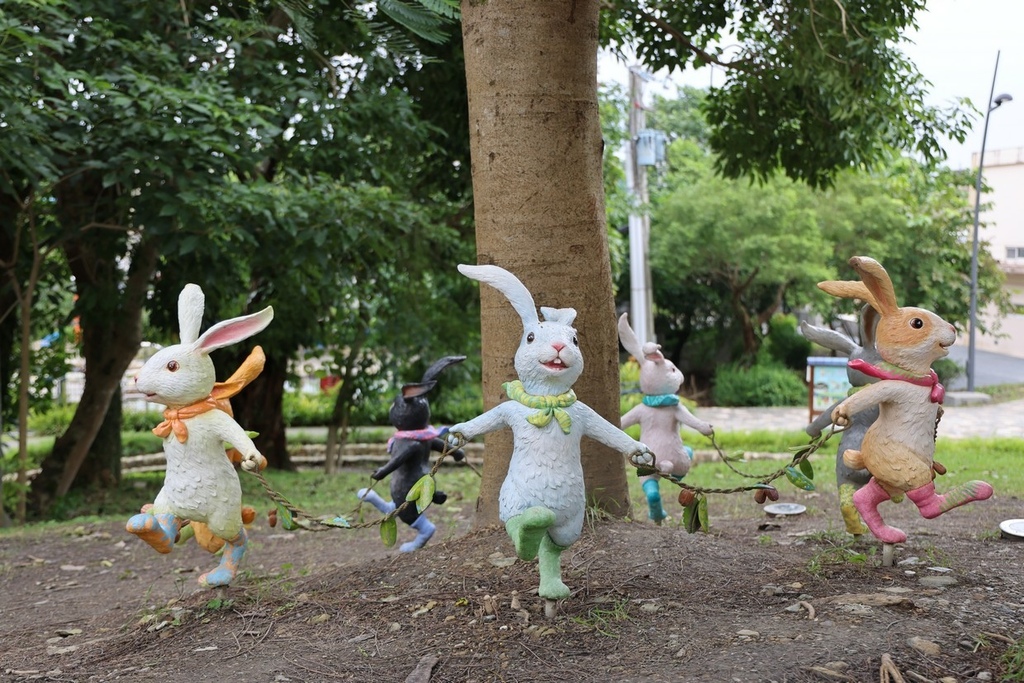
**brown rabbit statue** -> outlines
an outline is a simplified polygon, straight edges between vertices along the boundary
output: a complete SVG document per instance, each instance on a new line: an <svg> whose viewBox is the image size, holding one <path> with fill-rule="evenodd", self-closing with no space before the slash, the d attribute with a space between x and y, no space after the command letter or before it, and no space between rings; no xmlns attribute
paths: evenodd
<svg viewBox="0 0 1024 683"><path fill-rule="evenodd" d="M946 356L956 337L955 328L933 312L914 307L899 307L892 283L884 268L872 258L856 255L849 262L862 281L825 281L817 286L836 297L859 299L871 305L880 314L874 342L881 360L876 366L864 360L850 360L851 367L879 380L858 390L833 409L831 418L838 426L847 426L855 414L879 406L879 415L866 432L859 449L846 449L842 456L846 464L853 469L865 468L871 475L870 481L854 494L853 502L869 530L884 543L895 544L904 542L908 536L902 531L886 524L877 510L880 503L906 495L918 508L922 516L930 519L961 505L990 497L994 489L984 481L969 481L943 494L936 493L933 481L936 422L945 391L931 365Z"/></svg>

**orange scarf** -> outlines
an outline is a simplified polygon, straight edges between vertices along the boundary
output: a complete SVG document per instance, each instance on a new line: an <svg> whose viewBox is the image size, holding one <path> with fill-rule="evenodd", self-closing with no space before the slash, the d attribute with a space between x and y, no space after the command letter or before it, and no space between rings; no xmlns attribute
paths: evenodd
<svg viewBox="0 0 1024 683"><path fill-rule="evenodd" d="M175 409L169 408L164 411L164 421L151 431L163 439L173 432L180 443L185 443L188 437L188 430L184 421L213 409L219 409L232 417L233 413L229 399L240 391L260 374L265 364L265 354L260 346L256 346L239 368L227 381L215 383L214 387L209 396L189 405Z"/></svg>

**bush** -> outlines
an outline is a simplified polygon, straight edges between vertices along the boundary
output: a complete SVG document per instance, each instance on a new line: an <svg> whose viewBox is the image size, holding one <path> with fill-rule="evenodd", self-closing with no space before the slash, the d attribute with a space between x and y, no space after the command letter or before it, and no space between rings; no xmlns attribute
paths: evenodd
<svg viewBox="0 0 1024 683"><path fill-rule="evenodd" d="M124 411L122 415L122 432L149 432L164 420L162 410L155 410L135 411Z"/></svg>
<svg viewBox="0 0 1024 683"><path fill-rule="evenodd" d="M77 407L77 404L64 404L62 405L54 405L43 411L32 411L29 416L28 423L28 429L38 435L58 436L64 433L69 425Z"/></svg>
<svg viewBox="0 0 1024 683"><path fill-rule="evenodd" d="M808 391L801 373L777 364L762 362L748 368L735 364L720 366L715 375L713 390L713 399L718 406L793 406L802 405L807 402Z"/></svg>
<svg viewBox="0 0 1024 683"><path fill-rule="evenodd" d="M334 391L311 393L293 391L284 393L282 403L283 419L287 427L318 426L327 425L335 403L336 395Z"/></svg>
<svg viewBox="0 0 1024 683"><path fill-rule="evenodd" d="M801 371L806 367L807 357L811 354L812 346L809 340L802 336L798 331L798 323L795 315L777 314L771 318L768 334L764 341L764 347L771 358L788 368Z"/></svg>
<svg viewBox="0 0 1024 683"><path fill-rule="evenodd" d="M965 367L950 358L945 358L935 361L931 366L936 372L941 383L948 386L951 382L965 373Z"/></svg>

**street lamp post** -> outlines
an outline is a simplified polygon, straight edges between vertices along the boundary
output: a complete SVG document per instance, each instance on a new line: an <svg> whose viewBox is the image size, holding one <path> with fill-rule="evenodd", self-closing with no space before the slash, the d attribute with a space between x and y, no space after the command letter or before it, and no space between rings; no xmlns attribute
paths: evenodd
<svg viewBox="0 0 1024 683"><path fill-rule="evenodd" d="M983 135L976 178L972 249L970 281L969 330L968 359L967 364L967 391L974 391L975 385L975 345L977 316L978 268L980 202L983 179L983 169L989 119L990 113L1004 103L1012 100L1012 96L1005 93L993 98L1000 54L998 50L983 131Z"/></svg>

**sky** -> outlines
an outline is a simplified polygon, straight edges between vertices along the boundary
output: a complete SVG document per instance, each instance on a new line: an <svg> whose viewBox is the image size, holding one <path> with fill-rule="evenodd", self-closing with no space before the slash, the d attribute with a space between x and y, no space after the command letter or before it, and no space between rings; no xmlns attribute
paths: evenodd
<svg viewBox="0 0 1024 683"><path fill-rule="evenodd" d="M918 15L919 30L906 36L903 50L932 86L926 103L938 106L950 105L957 97L967 97L977 110L972 128L963 144L946 140L947 164L953 168L968 168L971 164L971 154L981 149L985 110L989 97L998 51L999 61L994 94L1008 93L1016 99L991 112L986 147L986 161L993 150L1024 147L1024 0L927 0L926 10ZM646 88L647 92L670 92L675 82L707 88L710 82L720 86L725 78L721 68L705 68L669 78L666 74L655 74ZM599 61L599 78L627 82L627 67L603 55Z"/></svg>

